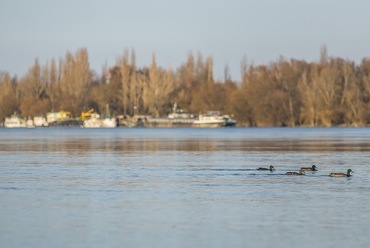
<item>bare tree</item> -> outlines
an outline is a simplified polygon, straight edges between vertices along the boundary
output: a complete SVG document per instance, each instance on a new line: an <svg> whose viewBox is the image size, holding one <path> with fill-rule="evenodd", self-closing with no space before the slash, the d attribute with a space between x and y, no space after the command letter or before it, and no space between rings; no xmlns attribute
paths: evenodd
<svg viewBox="0 0 370 248"><path fill-rule="evenodd" d="M18 89L21 96L22 97L32 97L36 99L41 99L45 93L45 90L46 86L43 81L42 83L41 76L41 67L39 63L38 59L36 59L33 66L29 69L28 73L20 80Z"/></svg>
<svg viewBox="0 0 370 248"><path fill-rule="evenodd" d="M60 72L57 68L57 63L56 65L55 59L52 59L49 66L48 67L47 72L48 70L46 93L49 98L51 107L51 111L53 111L59 109L60 89L60 81L59 81L61 77L59 74L60 74Z"/></svg>
<svg viewBox="0 0 370 248"><path fill-rule="evenodd" d="M123 113L125 115L127 115L130 103L129 101L130 85L130 73L129 58L129 53L127 49L126 48L121 58L120 57L118 63L120 68L121 84L121 94Z"/></svg>
<svg viewBox="0 0 370 248"><path fill-rule="evenodd" d="M8 72L2 72L4 73L0 73L0 122L2 122L5 118L18 111L18 107L16 95L16 88L15 79L12 80Z"/></svg>
<svg viewBox="0 0 370 248"><path fill-rule="evenodd" d="M149 80L145 83L143 91L143 95L144 95L143 99L144 105L148 107L149 112L155 115L155 116L159 116L165 113L167 107L170 102L170 96L174 89L174 82L171 70L165 71L157 66L155 54L152 55L152 61L149 73Z"/></svg>
<svg viewBox="0 0 370 248"><path fill-rule="evenodd" d="M370 123L370 110L369 112L370 106L370 59L366 58L361 61L360 68L359 78L362 92L362 97L361 97L365 106L366 110L364 114L364 118L366 119L366 123Z"/></svg>
<svg viewBox="0 0 370 248"><path fill-rule="evenodd" d="M47 83L46 78L48 73L47 69L42 69L37 58L34 64L29 70L27 74L21 79L19 84L18 89L20 100L20 111L24 114L28 116L33 116L40 115L46 112L49 108L49 102L47 98L46 91Z"/></svg>
<svg viewBox="0 0 370 248"><path fill-rule="evenodd" d="M92 77L92 73L89 68L88 54L86 48L80 48L76 53L74 57L70 52L67 52L65 59L62 66L62 72L60 84L61 94L61 108L70 110L74 116L79 116L81 111L86 108L86 102L88 90L91 83Z"/></svg>
<svg viewBox="0 0 370 248"><path fill-rule="evenodd" d="M80 112L92 107L98 111L104 111L108 108L110 113L132 115L134 112L159 116L167 113L170 109L170 105L176 102L180 107L195 113L211 110L219 110L234 114L239 122L250 126L270 126L289 125L326 126L341 125L364 126L370 124L370 63L370 59L364 59L358 67L354 62L338 58L332 58L328 56L327 48L324 44L320 49L320 57L317 63L308 63L304 61L280 59L267 65L249 65L245 56L241 63L241 82L232 82L228 64L224 69L224 80L219 82L213 78L213 57L204 58L199 52L196 56L189 53L186 61L178 68L164 69L158 66L154 53L150 66L137 68L135 51L126 49L113 67L105 70L102 77L98 78L89 67L88 54L85 48L80 49L75 53L67 52L64 58L60 58L58 62L53 59L43 67L37 59L26 74L19 81L10 78L9 74L5 72L1 74L0 89L0 119L16 111L26 115L44 114L51 110L68 110L78 117Z"/></svg>
<svg viewBox="0 0 370 248"><path fill-rule="evenodd" d="M312 79L308 76L308 72L304 72L301 76L299 80L298 87L299 93L300 91L301 100L302 106L301 104L300 115L300 123L304 123L302 124L305 125L312 127L316 126L318 124L317 109L318 108L316 98L316 94L317 92L315 83L310 80Z"/></svg>

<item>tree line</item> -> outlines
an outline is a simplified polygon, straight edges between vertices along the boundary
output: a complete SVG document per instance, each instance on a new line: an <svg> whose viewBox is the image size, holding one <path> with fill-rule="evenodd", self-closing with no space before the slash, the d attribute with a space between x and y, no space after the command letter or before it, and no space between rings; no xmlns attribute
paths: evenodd
<svg viewBox="0 0 370 248"><path fill-rule="evenodd" d="M157 116L167 115L174 104L192 113L200 113L210 110L218 110L233 116L241 126L326 126L367 126L370 122L370 59L364 58L359 64L342 58L328 56L325 45L320 49L320 56L317 62L309 62L281 57L277 60L266 65L250 65L245 57L241 62L241 79L238 83L230 78L228 65L224 67L224 80L215 80L213 76L213 57L204 57L200 54L189 53L186 61L177 68L163 68L157 65L154 53L150 65L139 68L136 64L135 50L126 50L118 57L114 67L104 68L101 76L89 68L88 52L86 48L82 48L73 53L67 52L64 58L54 59L42 66L37 58L26 74L20 78L13 77L7 72L0 72L0 122L14 113L30 116L44 115L48 112L62 110L71 112L73 116L80 116L81 112L92 108L104 115L128 115L143 114Z"/></svg>

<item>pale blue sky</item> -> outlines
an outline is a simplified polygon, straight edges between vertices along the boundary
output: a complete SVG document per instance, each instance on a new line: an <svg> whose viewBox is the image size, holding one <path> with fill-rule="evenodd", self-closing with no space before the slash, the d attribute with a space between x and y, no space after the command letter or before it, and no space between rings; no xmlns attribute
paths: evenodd
<svg viewBox="0 0 370 248"><path fill-rule="evenodd" d="M88 49L91 68L101 75L101 69L106 62L111 67L125 49L135 49L137 66L150 66L152 53L155 52L158 64L166 68L171 64L174 69L186 61L189 52L200 53L205 57L212 56L214 60L214 72L216 79L223 79L223 68L228 63L233 79L240 79L240 62L245 55L252 64L268 63L277 60L281 54L286 58L303 59L310 62L318 60L321 45L326 44L330 56L336 56L359 62L362 58L370 56L370 1L366 0L188 0L59 0L0 0L0 71L6 71L19 76L24 75L37 57L43 65L52 58L63 57L67 51L75 52L79 48L84 47Z"/></svg>

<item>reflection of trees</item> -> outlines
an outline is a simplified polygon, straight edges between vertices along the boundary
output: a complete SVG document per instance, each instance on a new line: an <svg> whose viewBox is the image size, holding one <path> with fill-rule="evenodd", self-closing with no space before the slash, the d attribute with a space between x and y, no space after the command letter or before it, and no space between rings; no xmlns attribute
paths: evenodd
<svg viewBox="0 0 370 248"><path fill-rule="evenodd" d="M63 138L58 140L46 139L30 140L33 142L24 142L24 140L20 140L16 142L0 142L0 149L4 152L27 152L31 154L39 152L47 151L49 157L54 155L61 157L77 156L83 159L88 159L91 153L99 153L105 156L117 156L118 154L123 157L128 156L145 156L145 154L176 152L186 152L213 153L229 151L256 152L284 152L289 151L312 152L349 151L370 151L370 147L369 142L360 140L333 138L321 139L268 139L262 139L240 140L201 138L177 139L156 138L144 139L129 138L127 139L118 139L114 138L108 139L86 138L81 139L73 138Z"/></svg>

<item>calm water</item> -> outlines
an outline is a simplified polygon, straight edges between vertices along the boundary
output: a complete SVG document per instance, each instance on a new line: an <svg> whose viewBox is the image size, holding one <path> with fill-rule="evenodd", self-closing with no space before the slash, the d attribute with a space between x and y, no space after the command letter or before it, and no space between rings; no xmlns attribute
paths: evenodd
<svg viewBox="0 0 370 248"><path fill-rule="evenodd" d="M165 129L80 129L76 128L14 129L0 128L0 247L282 247L370 247L370 129L335 128L331 129L285 128ZM310 166L316 164L320 171L308 173L304 176L286 176L284 172L297 170L303 166ZM352 178L332 178L327 175L331 172L345 172L349 167L355 172ZM257 171L256 167L274 165L277 170L273 172Z"/></svg>

